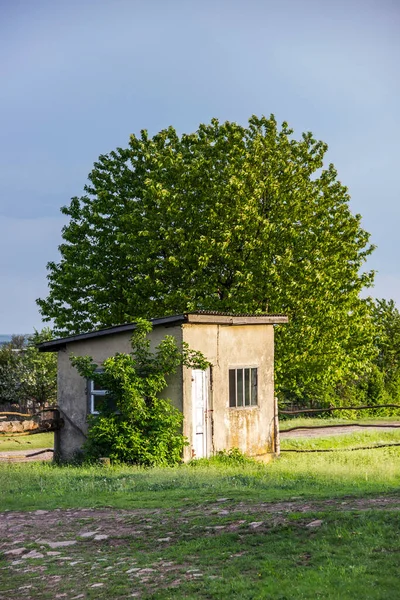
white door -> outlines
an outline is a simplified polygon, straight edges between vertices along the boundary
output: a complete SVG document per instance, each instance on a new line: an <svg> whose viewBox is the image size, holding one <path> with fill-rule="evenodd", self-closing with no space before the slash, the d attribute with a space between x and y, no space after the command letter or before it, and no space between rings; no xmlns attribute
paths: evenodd
<svg viewBox="0 0 400 600"><path fill-rule="evenodd" d="M192 401L193 429L192 433L193 445L193 454L195 458L202 458L207 456L207 425L208 395L208 374L206 370L194 369L192 372Z"/></svg>

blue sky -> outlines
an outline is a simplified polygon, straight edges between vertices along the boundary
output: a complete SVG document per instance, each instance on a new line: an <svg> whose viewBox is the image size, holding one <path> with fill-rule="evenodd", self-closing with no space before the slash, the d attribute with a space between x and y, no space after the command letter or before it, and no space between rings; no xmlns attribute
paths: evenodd
<svg viewBox="0 0 400 600"><path fill-rule="evenodd" d="M195 131L200 123L215 117L245 124L251 114L275 114L279 121L288 121L297 136L308 129L329 145L328 161L335 163L341 181L349 187L352 211L363 215L363 224L378 247L367 266L378 271L373 295L395 299L400 306L400 241L397 233L400 215L399 190L400 88L400 2L394 0L161 0L0 0L0 333L26 332L42 326L34 298L46 296L46 263L57 258L64 218L58 210L75 195L80 195L97 155L128 144L129 134L146 127L152 134L172 124L179 132Z"/></svg>

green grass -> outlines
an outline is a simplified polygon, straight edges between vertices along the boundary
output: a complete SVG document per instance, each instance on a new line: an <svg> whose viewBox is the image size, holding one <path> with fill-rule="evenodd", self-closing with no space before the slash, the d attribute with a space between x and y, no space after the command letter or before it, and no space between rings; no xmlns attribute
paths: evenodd
<svg viewBox="0 0 400 600"><path fill-rule="evenodd" d="M249 460L235 463L226 459L214 459L167 469L144 469L122 466L58 466L46 463L0 464L0 509L10 511L65 509L43 514L34 512L27 518L19 513L5 512L0 542L0 598L51 600L58 594L70 599L83 594L86 599L118 600L135 597L144 599L165 600L174 598L214 600L295 600L319 598L329 600L389 600L398 598L398 568L400 552L400 512L390 508L400 499L400 446L373 450L307 454L287 454L267 465ZM314 447L368 445L383 440L400 441L400 431L358 433L335 438L281 441L283 447ZM39 554L36 559L4 554L22 546L25 554L35 549ZM54 552L47 542L73 540L75 544ZM378 510L374 499L382 495L389 504ZM82 534L91 531L107 536L97 541ZM307 526L317 519L321 521L317 527Z"/></svg>
<svg viewBox="0 0 400 600"><path fill-rule="evenodd" d="M0 452L19 450L33 450L41 448L53 448L54 440L54 433L50 432L48 433L41 433L23 436L9 436L2 434L0 436Z"/></svg>
<svg viewBox="0 0 400 600"><path fill-rule="evenodd" d="M207 501L219 496L250 499L254 501L271 501L290 498L294 496L308 498L387 493L397 491L400 485L400 446L372 450L301 454L283 453L281 458L266 465L250 461L243 465L224 463L217 460L199 461L193 466L187 465L166 469L143 469L125 466L101 467L96 465L83 467L67 466L60 467L46 463L0 464L0 476L2 493L0 499L0 509L19 509L26 510L67 507L111 506L129 508L145 505L151 507L184 505L188 496L193 497L195 501ZM390 432L369 432L329 438L302 440L282 440L282 448L319 448L369 445L386 440L400 442L400 431Z"/></svg>
<svg viewBox="0 0 400 600"><path fill-rule="evenodd" d="M400 513L394 510L347 510L342 506L317 511L312 510L269 512L256 505L237 505L229 501L192 506L181 509L119 513L76 512L71 515L58 514L55 521L46 529L47 514L39 523L33 519L25 526L25 538L16 545L8 537L3 548L15 550L23 544L26 552L37 550L38 558L10 560L5 553L0 559L1 598L52 600L56 597L97 599L118 600L134 597L145 599L165 600L178 598L228 600L304 599L351 600L361 598L369 600L393 600L398 598L398 560L400 549ZM55 540L75 541L74 545L60 549L56 556L48 543ZM105 537L100 542L84 536L85 532L101 532ZM321 521L317 527L308 526L317 519Z"/></svg>

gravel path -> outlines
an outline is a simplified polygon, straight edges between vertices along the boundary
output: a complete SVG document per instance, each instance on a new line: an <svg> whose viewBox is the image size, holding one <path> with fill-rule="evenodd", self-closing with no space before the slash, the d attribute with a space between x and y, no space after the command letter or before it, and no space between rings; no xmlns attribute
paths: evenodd
<svg viewBox="0 0 400 600"><path fill-rule="evenodd" d="M0 452L0 462L20 462L43 461L47 461L52 460L53 456L53 452L49 449L39 449L41 448L33 450L26 450L10 451Z"/></svg>
<svg viewBox="0 0 400 600"><path fill-rule="evenodd" d="M280 434L281 439L294 438L308 438L323 437L350 434L355 432L378 431L391 431L400 428L400 422L389 422L376 425L370 425L366 426L360 425L334 425L309 429L305 427L300 428L290 431L281 431Z"/></svg>

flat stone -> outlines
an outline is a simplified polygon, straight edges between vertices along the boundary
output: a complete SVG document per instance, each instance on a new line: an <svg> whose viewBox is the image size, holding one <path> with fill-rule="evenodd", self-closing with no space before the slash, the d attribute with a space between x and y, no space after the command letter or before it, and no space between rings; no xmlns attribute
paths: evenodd
<svg viewBox="0 0 400 600"><path fill-rule="evenodd" d="M219 498L215 501L218 502L225 502L229 501L229 498Z"/></svg>
<svg viewBox="0 0 400 600"><path fill-rule="evenodd" d="M249 523L249 527L253 529L256 529L263 525L263 521L259 521L261 522L253 522Z"/></svg>
<svg viewBox="0 0 400 600"><path fill-rule="evenodd" d="M319 520L315 520L307 524L306 527L312 527L310 528L320 527L322 525L323 521L324 520L317 519Z"/></svg>
<svg viewBox="0 0 400 600"><path fill-rule="evenodd" d="M23 546L22 548L18 548L6 551L6 552L3 553L6 555L13 555L17 556L23 553L26 550Z"/></svg>
<svg viewBox="0 0 400 600"><path fill-rule="evenodd" d="M57 542L53 542L45 540L38 540L38 543L44 544L49 546L51 548L59 548L71 546L76 544L78 542L75 540L61 541Z"/></svg>
<svg viewBox="0 0 400 600"><path fill-rule="evenodd" d="M157 571L155 570L157 569L149 568L142 568L144 569L140 569L140 573L142 574L143 573L149 573Z"/></svg>
<svg viewBox="0 0 400 600"><path fill-rule="evenodd" d="M138 568L132 568L128 570L127 569L126 574L128 574L140 571L142 569Z"/></svg>
<svg viewBox="0 0 400 600"><path fill-rule="evenodd" d="M58 556L62 553L58 551L48 551L45 553L49 556Z"/></svg>
<svg viewBox="0 0 400 600"><path fill-rule="evenodd" d="M104 534L99 534L94 536L94 540L99 541L103 540L108 539L109 536Z"/></svg>
<svg viewBox="0 0 400 600"><path fill-rule="evenodd" d="M228 510L222 510L217 513L222 516L228 515L230 514Z"/></svg>
<svg viewBox="0 0 400 600"><path fill-rule="evenodd" d="M37 550L33 550L23 556L22 558L27 559L44 558L44 554L41 553L36 551Z"/></svg>
<svg viewBox="0 0 400 600"><path fill-rule="evenodd" d="M92 537L96 535L97 533L97 531L90 531L86 532L78 533L79 537L86 538Z"/></svg>
<svg viewBox="0 0 400 600"><path fill-rule="evenodd" d="M96 584L93 584L89 587L93 588L96 588L104 586L104 583L94 583Z"/></svg>
<svg viewBox="0 0 400 600"><path fill-rule="evenodd" d="M161 542L169 542L171 539L171 537L167 537L165 538L160 538L156 541Z"/></svg>
<svg viewBox="0 0 400 600"><path fill-rule="evenodd" d="M197 568L192 568L194 569L189 569L185 572L193 574L194 573L198 573L199 571L199 569Z"/></svg>

